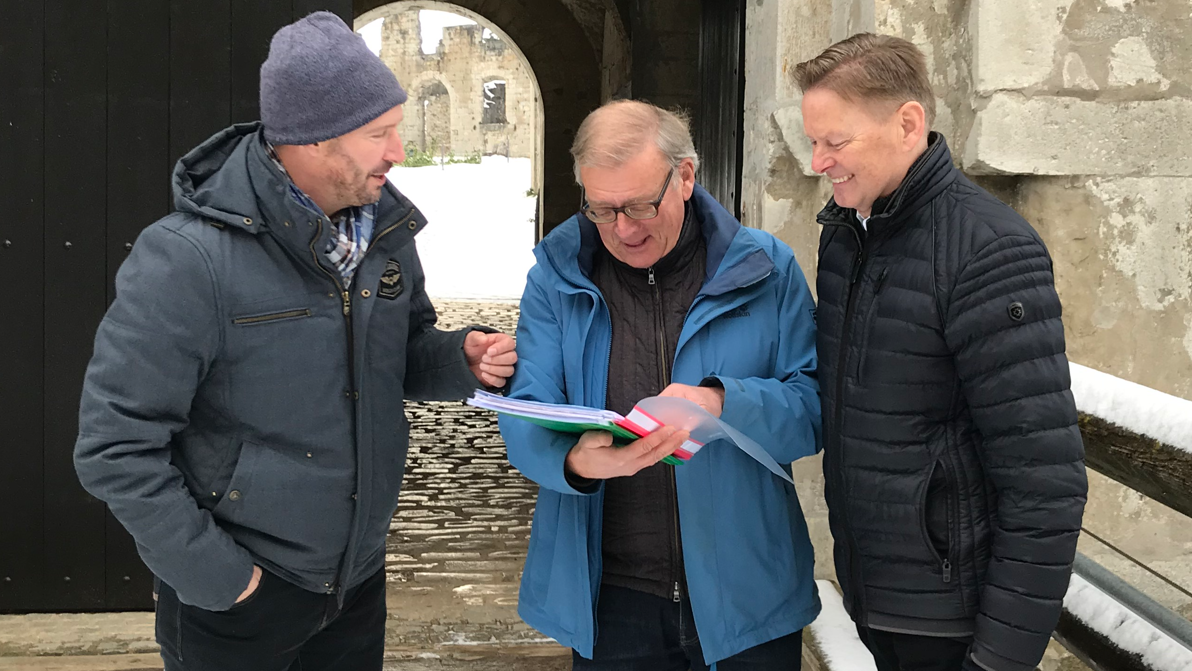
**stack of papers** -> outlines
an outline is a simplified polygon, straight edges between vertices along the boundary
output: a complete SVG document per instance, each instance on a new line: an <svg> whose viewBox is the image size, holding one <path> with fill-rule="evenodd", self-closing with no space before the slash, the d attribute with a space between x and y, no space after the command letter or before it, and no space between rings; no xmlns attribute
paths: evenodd
<svg viewBox="0 0 1192 671"><path fill-rule="evenodd" d="M662 427L663 423L636 407L627 418L613 411L580 406L511 399L477 389L467 404L522 419L556 431L578 434L591 430L601 430L611 432L615 444L624 445L643 437ZM678 465L684 463L702 448L703 444L689 439L671 455L662 460L667 463Z"/></svg>

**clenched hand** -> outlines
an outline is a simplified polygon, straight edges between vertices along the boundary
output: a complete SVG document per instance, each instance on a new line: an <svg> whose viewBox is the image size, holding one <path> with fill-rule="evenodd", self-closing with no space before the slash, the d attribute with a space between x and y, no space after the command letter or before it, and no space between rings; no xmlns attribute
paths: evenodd
<svg viewBox="0 0 1192 671"><path fill-rule="evenodd" d="M489 387L504 387L507 379L512 376L517 358L515 350L515 341L509 335L502 333L486 333L472 330L465 338L463 348L469 368L480 382Z"/></svg>

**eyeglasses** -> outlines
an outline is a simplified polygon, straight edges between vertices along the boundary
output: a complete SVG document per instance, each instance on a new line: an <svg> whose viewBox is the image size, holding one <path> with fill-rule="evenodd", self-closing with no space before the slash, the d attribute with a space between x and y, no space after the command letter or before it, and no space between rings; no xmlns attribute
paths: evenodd
<svg viewBox="0 0 1192 671"><path fill-rule="evenodd" d="M658 216L658 207L664 198L674 173L672 168L668 174L656 199L649 202L627 204L620 207L592 207L585 199L581 207L581 212L591 221L596 224L606 224L615 222L619 213L623 213L629 218L635 220L647 220Z"/></svg>

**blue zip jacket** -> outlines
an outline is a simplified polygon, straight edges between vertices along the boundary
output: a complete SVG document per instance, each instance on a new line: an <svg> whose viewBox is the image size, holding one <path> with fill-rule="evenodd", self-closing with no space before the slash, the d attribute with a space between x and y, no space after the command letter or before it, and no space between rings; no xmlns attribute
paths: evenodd
<svg viewBox="0 0 1192 671"><path fill-rule="evenodd" d="M707 243L707 276L687 315L678 343L671 380L693 386L713 376L726 388L722 418L764 446L783 465L820 450L820 406L816 373L814 305L803 274L790 248L767 233L743 227L698 184L689 202ZM802 629L817 617L820 607L813 580L813 551L795 489L731 444L719 440L704 447L689 463L675 468L683 554L689 596L706 663L712 664L749 648ZM577 436L555 432L517 419L501 417L500 426L512 465L541 486L520 590L519 614L531 626L591 659L596 635L595 615L600 583L603 486L590 496L573 489L565 480L564 461ZM535 249L537 264L530 270L517 331L518 367L510 385L510 397L604 408L612 327L607 304L587 273L600 238L593 224L577 215L554 230Z"/></svg>

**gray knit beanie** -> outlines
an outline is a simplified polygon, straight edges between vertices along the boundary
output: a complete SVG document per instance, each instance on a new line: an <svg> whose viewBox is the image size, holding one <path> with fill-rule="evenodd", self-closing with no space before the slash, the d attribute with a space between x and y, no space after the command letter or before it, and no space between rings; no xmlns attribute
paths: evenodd
<svg viewBox="0 0 1192 671"><path fill-rule="evenodd" d="M260 111L266 139L273 144L313 144L346 134L368 123L407 100L407 95L392 72L338 16L321 10L282 28L273 36L268 56L260 70Z"/></svg>

